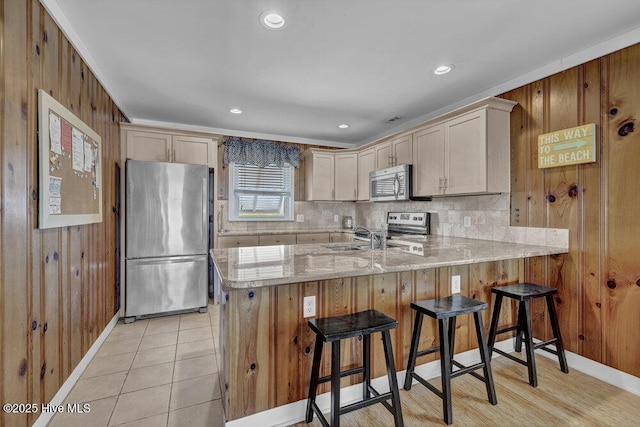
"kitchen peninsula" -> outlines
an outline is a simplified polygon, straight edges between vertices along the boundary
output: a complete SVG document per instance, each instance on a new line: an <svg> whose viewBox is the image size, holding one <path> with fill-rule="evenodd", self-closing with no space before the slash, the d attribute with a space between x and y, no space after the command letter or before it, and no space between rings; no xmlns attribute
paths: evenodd
<svg viewBox="0 0 640 427"><path fill-rule="evenodd" d="M461 294L490 303L484 315L485 327L489 324L492 286L517 283L525 280L525 263L545 264L549 260L561 259L567 248L429 235L426 240L409 242L383 250L370 250L355 243L292 245L215 249L211 252L223 289L220 338L223 400L226 419L230 421L306 398L313 353L314 336L303 316L303 297L316 296L316 317L332 316L374 308L398 319L398 328L392 332L394 355L399 372L406 365L413 321L409 305L411 301L433 298L450 295L451 276L460 276ZM456 327L456 352L462 352L476 347L466 319L461 318ZM347 343L343 351L342 369L356 366L361 357L360 341L354 339ZM386 374L381 346L374 345L372 358L374 379ZM435 324L427 322L421 342L425 348L437 338ZM513 320L513 308L503 308L502 320L506 323ZM343 387L358 382L359 377L343 378ZM321 375L326 375L328 364L323 362ZM319 393L328 392L328 384L324 384ZM535 307L536 312L544 312L544 307ZM424 361L433 360L435 356L430 355Z"/></svg>

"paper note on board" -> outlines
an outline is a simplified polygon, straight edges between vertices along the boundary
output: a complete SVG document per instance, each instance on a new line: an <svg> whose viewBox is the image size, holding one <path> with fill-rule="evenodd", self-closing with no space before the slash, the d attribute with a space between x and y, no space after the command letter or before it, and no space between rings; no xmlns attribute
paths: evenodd
<svg viewBox="0 0 640 427"><path fill-rule="evenodd" d="M91 144L88 142L84 142L84 171L89 172L92 170L93 160L93 152Z"/></svg>
<svg viewBox="0 0 640 427"><path fill-rule="evenodd" d="M73 128L72 133L72 164L74 170L82 172L84 169L84 136L82 132L77 129Z"/></svg>
<svg viewBox="0 0 640 427"><path fill-rule="evenodd" d="M49 176L49 195L52 196L56 197L60 197L61 193L61 188L62 178L53 176Z"/></svg>
<svg viewBox="0 0 640 427"><path fill-rule="evenodd" d="M62 150L70 154L72 150L72 127L70 123L63 119L61 119L60 127L61 129L61 144Z"/></svg>
<svg viewBox="0 0 640 427"><path fill-rule="evenodd" d="M56 115L50 112L49 117L49 122L50 144L50 150L57 154L62 154L61 143L61 137L60 118Z"/></svg>
<svg viewBox="0 0 640 427"><path fill-rule="evenodd" d="M49 213L52 214L60 214L61 212L61 197L50 197L49 202Z"/></svg>

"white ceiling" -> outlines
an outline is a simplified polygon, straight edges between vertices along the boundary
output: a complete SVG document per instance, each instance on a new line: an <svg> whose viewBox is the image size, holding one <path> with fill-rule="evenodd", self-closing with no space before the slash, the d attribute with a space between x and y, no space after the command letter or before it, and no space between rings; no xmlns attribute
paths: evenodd
<svg viewBox="0 0 640 427"><path fill-rule="evenodd" d="M127 117L134 123L169 126L244 136L342 146L361 145L486 96L495 95L640 41L640 0L339 0L41 0ZM283 30L266 30L259 22L261 12L272 9L280 11L287 21ZM431 71L441 64L456 64L453 73L436 77ZM241 108L245 113L236 116L228 112L231 107ZM336 127L341 123L351 124L345 131ZM402 120L386 122L397 115Z"/></svg>

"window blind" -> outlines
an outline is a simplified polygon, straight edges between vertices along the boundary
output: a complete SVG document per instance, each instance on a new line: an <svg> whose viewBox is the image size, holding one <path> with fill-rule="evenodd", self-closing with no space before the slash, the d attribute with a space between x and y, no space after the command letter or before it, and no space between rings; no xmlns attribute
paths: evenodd
<svg viewBox="0 0 640 427"><path fill-rule="evenodd" d="M264 167L260 167L253 165L245 165L231 164L231 180L233 205L230 219L292 219L293 182L293 168L289 165L282 167L271 165Z"/></svg>

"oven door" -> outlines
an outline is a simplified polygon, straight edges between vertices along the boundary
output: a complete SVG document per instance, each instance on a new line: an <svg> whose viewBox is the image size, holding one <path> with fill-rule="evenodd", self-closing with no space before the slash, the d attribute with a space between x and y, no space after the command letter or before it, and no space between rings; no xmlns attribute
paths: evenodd
<svg viewBox="0 0 640 427"><path fill-rule="evenodd" d="M402 166L376 171L370 173L370 200L375 201L386 201L409 200L411 192L409 179L410 175L410 169L407 164Z"/></svg>

